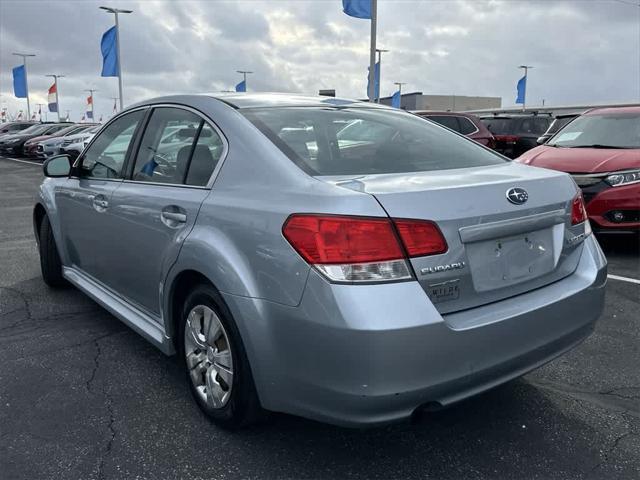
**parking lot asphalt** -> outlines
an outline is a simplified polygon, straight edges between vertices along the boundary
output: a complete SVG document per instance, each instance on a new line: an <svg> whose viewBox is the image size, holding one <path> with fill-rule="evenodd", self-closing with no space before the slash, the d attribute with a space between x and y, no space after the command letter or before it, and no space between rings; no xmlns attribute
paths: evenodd
<svg viewBox="0 0 640 480"><path fill-rule="evenodd" d="M640 283L609 279L605 311L593 335L575 350L527 376L445 410L424 415L412 422L369 430L348 430L275 413L262 423L237 433L224 432L207 421L190 397L187 385L174 359L165 356L76 289L51 290L42 282L31 220L33 194L42 177L40 166L0 158L0 479L193 478L558 478L640 478ZM609 260L609 274L640 280L640 247L635 236L598 237Z"/></svg>

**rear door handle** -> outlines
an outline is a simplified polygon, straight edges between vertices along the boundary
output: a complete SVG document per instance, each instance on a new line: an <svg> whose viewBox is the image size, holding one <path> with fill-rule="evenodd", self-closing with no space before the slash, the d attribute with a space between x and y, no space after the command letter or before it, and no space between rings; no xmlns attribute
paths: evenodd
<svg viewBox="0 0 640 480"><path fill-rule="evenodd" d="M187 219L187 218L186 214L175 212L162 212L162 215L163 219L173 221L179 223L186 223Z"/></svg>

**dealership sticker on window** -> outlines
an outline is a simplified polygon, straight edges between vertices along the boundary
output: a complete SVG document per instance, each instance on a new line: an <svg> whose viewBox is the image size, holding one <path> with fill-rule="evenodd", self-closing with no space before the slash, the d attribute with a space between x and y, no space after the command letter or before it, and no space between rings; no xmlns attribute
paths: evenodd
<svg viewBox="0 0 640 480"><path fill-rule="evenodd" d="M560 135L557 140L559 142L566 141L570 141L574 140L579 137L582 133L583 132L568 132L560 134Z"/></svg>

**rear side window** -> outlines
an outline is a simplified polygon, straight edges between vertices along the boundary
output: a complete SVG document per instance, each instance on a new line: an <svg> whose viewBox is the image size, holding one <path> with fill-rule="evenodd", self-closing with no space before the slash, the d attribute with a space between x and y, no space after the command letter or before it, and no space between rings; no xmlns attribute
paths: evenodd
<svg viewBox="0 0 640 480"><path fill-rule="evenodd" d="M473 134L479 130L473 122L469 119L465 117L458 117L458 118L460 125L460 133L467 135Z"/></svg>
<svg viewBox="0 0 640 480"><path fill-rule="evenodd" d="M282 107L239 110L255 125L297 165L311 175L361 175L429 171L501 164L505 160L481 147L418 117L407 113L372 108Z"/></svg>
<svg viewBox="0 0 640 480"><path fill-rule="evenodd" d="M95 178L122 178L123 165L137 126L143 117L145 112L143 109L123 115L108 125L87 149L83 155L80 167L80 176Z"/></svg>
<svg viewBox="0 0 640 480"><path fill-rule="evenodd" d="M444 126L453 130L460 133L460 125L457 116L447 115L435 115L433 116L427 116L428 119L434 122Z"/></svg>
<svg viewBox="0 0 640 480"><path fill-rule="evenodd" d="M167 184L184 184L198 186L206 186L224 150L224 145L220 137L212 127L204 122L202 118L194 113L183 109L167 107L159 107L154 109L141 141L136 158L132 176L133 180Z"/></svg>

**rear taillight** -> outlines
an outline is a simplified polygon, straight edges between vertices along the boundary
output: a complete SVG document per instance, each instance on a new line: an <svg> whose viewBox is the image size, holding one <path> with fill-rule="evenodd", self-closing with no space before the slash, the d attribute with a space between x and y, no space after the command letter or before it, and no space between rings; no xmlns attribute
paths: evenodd
<svg viewBox="0 0 640 480"><path fill-rule="evenodd" d="M507 144L516 144L519 139L519 136L513 135L494 135L495 140L498 141L503 142Z"/></svg>
<svg viewBox="0 0 640 480"><path fill-rule="evenodd" d="M427 221L418 220L394 219L395 225L409 257L417 257L444 253L447 249L447 244L440 230L435 223Z"/></svg>
<svg viewBox="0 0 640 480"><path fill-rule="evenodd" d="M572 203L571 219L572 225L577 225L586 221L588 217L583 197L580 191L573 200Z"/></svg>
<svg viewBox="0 0 640 480"><path fill-rule="evenodd" d="M438 227L430 221L382 218L305 214L294 214L289 217L283 227L283 234L295 250L310 264L332 281L345 282L362 282L404 280L412 278L411 271L406 258L442 253L447 249L446 243Z"/></svg>

